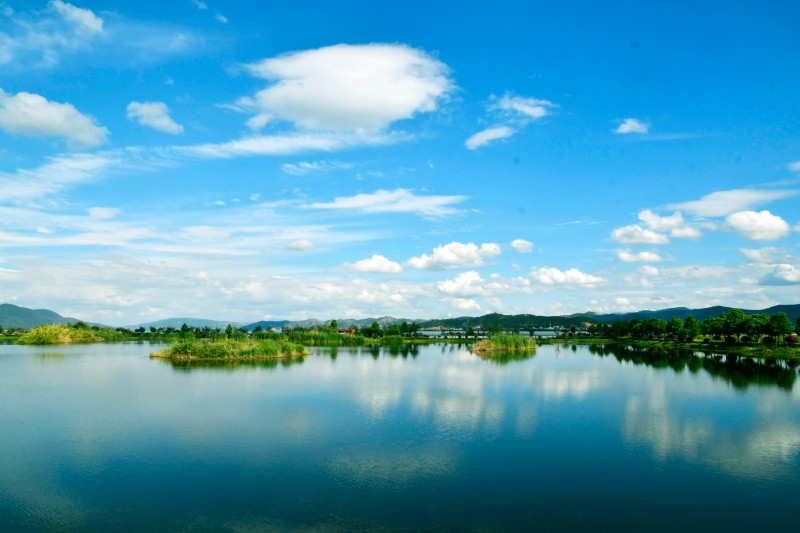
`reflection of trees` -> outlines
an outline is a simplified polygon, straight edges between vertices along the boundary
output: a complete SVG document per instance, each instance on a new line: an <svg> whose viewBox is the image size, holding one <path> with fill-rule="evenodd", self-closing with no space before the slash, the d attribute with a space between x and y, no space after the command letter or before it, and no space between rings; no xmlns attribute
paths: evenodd
<svg viewBox="0 0 800 533"><path fill-rule="evenodd" d="M304 363L304 358L282 358L280 359L244 360L233 361L215 360L178 360L172 361L160 359L163 363L170 365L174 370L181 371L190 371L193 369L216 369L232 371L242 368L258 368L273 369L279 367L288 367Z"/></svg>
<svg viewBox="0 0 800 533"><path fill-rule="evenodd" d="M796 373L789 363L772 359L760 360L730 355L726 356L681 349L663 349L648 347L629 346L617 344L598 344L588 346L590 353L600 356L614 356L619 362L627 362L637 365L641 364L657 368L670 368L678 374L686 369L693 373L703 370L712 376L723 380L740 390L752 385L775 386L791 390L797 377Z"/></svg>

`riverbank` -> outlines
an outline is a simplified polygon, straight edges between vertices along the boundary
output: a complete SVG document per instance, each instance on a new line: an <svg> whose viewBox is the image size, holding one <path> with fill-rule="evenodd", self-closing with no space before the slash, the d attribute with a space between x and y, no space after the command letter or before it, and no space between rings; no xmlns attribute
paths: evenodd
<svg viewBox="0 0 800 533"><path fill-rule="evenodd" d="M730 344L720 341L705 342L701 341L689 341L685 342L666 340L651 340L626 338L616 339L596 337L586 337L574 336L537 339L537 344L567 344L592 345L607 344L659 349L677 349L704 352L708 354L716 354L765 359L775 359L800 360L800 346L780 345L771 345L752 343Z"/></svg>

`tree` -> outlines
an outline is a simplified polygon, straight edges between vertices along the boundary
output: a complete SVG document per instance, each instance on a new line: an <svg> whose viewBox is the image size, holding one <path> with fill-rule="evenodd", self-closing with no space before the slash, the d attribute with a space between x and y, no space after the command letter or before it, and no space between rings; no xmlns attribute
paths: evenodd
<svg viewBox="0 0 800 533"><path fill-rule="evenodd" d="M228 324L225 330L225 335L228 339L229 338L232 336L234 330L231 324Z"/></svg>
<svg viewBox="0 0 800 533"><path fill-rule="evenodd" d="M473 327L471 326L469 326L466 331L466 336L469 337L475 337L475 331Z"/></svg>
<svg viewBox="0 0 800 533"><path fill-rule="evenodd" d="M401 333L400 326L397 324L393 324L389 326L387 330L387 334L393 336L402 334Z"/></svg>
<svg viewBox="0 0 800 533"><path fill-rule="evenodd" d="M782 339L785 335L792 333L793 328L790 320L785 312L779 312L770 317L769 327L770 333L776 340L780 338Z"/></svg>
<svg viewBox="0 0 800 533"><path fill-rule="evenodd" d="M254 329L253 332L256 333L261 333L263 332L263 328L261 325L257 325Z"/></svg>
<svg viewBox="0 0 800 533"><path fill-rule="evenodd" d="M675 338L680 339L683 335L684 328L684 324L683 320L676 316L670 319L667 323L667 332Z"/></svg>
<svg viewBox="0 0 800 533"><path fill-rule="evenodd" d="M668 322L660 318L654 317L644 322L643 326L645 331L647 335L651 336L660 337L666 334L667 330Z"/></svg>
<svg viewBox="0 0 800 533"><path fill-rule="evenodd" d="M723 315L719 317L708 317L703 321L701 331L702 329L703 334L713 337L723 334L724 328L724 322Z"/></svg>
<svg viewBox="0 0 800 533"><path fill-rule="evenodd" d="M693 316L688 316L684 323L684 337L689 340L692 340L696 337L701 333L701 324L699 320Z"/></svg>
<svg viewBox="0 0 800 533"><path fill-rule="evenodd" d="M723 333L728 340L731 337L738 341L740 335L744 333L747 320L747 315L740 309L731 309L723 315Z"/></svg>
<svg viewBox="0 0 800 533"><path fill-rule="evenodd" d="M748 316L744 328L745 334L758 342L763 336L771 334L769 332L770 316L763 314L753 314Z"/></svg>
<svg viewBox="0 0 800 533"><path fill-rule="evenodd" d="M339 328L338 322L336 319L332 319L330 323L330 329L334 332L338 332Z"/></svg>

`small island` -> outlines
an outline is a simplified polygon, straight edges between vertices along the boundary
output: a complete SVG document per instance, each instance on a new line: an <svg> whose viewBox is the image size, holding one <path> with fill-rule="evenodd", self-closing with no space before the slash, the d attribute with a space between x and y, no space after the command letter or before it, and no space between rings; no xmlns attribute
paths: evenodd
<svg viewBox="0 0 800 533"><path fill-rule="evenodd" d="M207 342L203 341L187 340L179 341L160 351L151 353L151 358L157 358L175 362L198 361L250 361L301 358L310 353L303 345L284 340L265 339L261 340L248 338L236 339L231 338Z"/></svg>
<svg viewBox="0 0 800 533"><path fill-rule="evenodd" d="M535 352L536 348L536 341L532 336L516 334L498 333L486 339L480 340L472 346L472 352L482 358L487 359L499 356L506 356L510 354L529 354Z"/></svg>

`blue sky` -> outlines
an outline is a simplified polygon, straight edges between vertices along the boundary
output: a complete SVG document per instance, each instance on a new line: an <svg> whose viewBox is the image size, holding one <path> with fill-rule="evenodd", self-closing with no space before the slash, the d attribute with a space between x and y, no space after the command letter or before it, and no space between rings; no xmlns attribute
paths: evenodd
<svg viewBox="0 0 800 533"><path fill-rule="evenodd" d="M243 320L389 316L419 318L506 313L560 314L724 305L756 309L797 301L800 294L800 123L800 39L794 27L800 7L794 2L676 2L656 8L649 2L561 2L557 6L527 2L405 2L300 2L271 5L255 2L28 2L0 1L0 300L118 326L174 316Z"/></svg>

